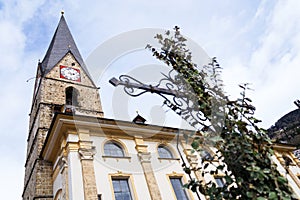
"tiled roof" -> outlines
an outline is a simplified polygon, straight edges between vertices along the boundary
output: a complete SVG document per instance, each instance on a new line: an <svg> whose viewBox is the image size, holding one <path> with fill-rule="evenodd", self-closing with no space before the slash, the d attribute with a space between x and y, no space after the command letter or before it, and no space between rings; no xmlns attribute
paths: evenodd
<svg viewBox="0 0 300 200"><path fill-rule="evenodd" d="M84 62L77 47L63 15L62 15L60 19L59 23L53 37L46 54L41 64L42 70L44 74L47 74L64 56L70 51L87 75L91 78L86 67Z"/></svg>

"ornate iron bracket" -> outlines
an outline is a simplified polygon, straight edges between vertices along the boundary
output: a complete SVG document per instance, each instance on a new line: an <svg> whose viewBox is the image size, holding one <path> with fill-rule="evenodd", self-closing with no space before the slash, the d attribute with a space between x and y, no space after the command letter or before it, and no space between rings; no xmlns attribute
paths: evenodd
<svg viewBox="0 0 300 200"><path fill-rule="evenodd" d="M136 79L127 75L121 75L119 78L119 80L114 77L109 80L109 84L110 82L115 87L120 85L124 86L124 91L129 95L135 97L139 96L147 92L155 93L160 95L164 95L178 96L179 94L178 92L171 90L159 87L159 84L155 86L149 85L144 84ZM142 92L135 94L134 95L135 89L138 90L143 90Z"/></svg>
<svg viewBox="0 0 300 200"><path fill-rule="evenodd" d="M147 85L136 79L128 75L121 75L118 79L114 77L108 81L115 87L120 86L124 86L125 93L133 97L136 97L148 92L156 94L165 99L163 103L186 121L193 127L197 130L204 128L208 129L207 128L209 123L207 118L205 117L203 113L199 111L198 106L194 104L197 102L196 97L190 89L188 84L173 70L171 70L168 75L162 74L163 78L159 82L157 85Z"/></svg>

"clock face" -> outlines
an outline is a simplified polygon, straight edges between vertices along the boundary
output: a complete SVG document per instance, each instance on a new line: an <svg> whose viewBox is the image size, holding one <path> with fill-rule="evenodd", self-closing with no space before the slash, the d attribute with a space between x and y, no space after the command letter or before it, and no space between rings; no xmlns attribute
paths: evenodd
<svg viewBox="0 0 300 200"><path fill-rule="evenodd" d="M78 81L79 82L81 81L80 76L80 70L78 69L73 68L65 66L60 66L60 77L63 78L74 81Z"/></svg>

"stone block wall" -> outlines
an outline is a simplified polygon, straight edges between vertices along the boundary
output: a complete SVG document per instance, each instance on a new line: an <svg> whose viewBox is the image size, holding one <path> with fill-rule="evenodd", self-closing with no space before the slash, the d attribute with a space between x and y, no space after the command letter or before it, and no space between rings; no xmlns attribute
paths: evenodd
<svg viewBox="0 0 300 200"><path fill-rule="evenodd" d="M36 136L32 143L31 150L28 155L25 166L25 170L24 187L25 185L24 190L31 190L31 186L32 188L35 184L36 179L35 175L37 172L36 170L38 166L40 152L41 152L46 136L48 132L46 129L38 129L37 133L35 134Z"/></svg>
<svg viewBox="0 0 300 200"><path fill-rule="evenodd" d="M51 79L46 79L43 86L44 88L44 93L41 100L44 102L49 104L53 104L64 105L66 102L65 92L66 88L70 86L74 88L78 91L78 99L79 107L83 109L96 111L101 112L102 112L102 108L101 107L99 94L97 89L83 85L79 84L74 84L67 82L63 81L59 81ZM55 88L55 90L52 89Z"/></svg>
<svg viewBox="0 0 300 200"><path fill-rule="evenodd" d="M26 189L23 194L23 198L24 200L31 199L52 199L53 195L52 184L52 163L42 160L37 160L35 164L32 169L33 169L32 174L27 185Z"/></svg>
<svg viewBox="0 0 300 200"><path fill-rule="evenodd" d="M51 196L53 195L52 178L52 163L43 160L39 160L38 163L36 171L36 192L35 190L36 196Z"/></svg>

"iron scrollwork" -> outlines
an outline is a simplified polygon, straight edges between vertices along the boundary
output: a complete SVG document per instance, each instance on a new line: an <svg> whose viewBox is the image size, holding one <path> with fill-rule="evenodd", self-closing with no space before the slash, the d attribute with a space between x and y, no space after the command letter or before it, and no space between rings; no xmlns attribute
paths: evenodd
<svg viewBox="0 0 300 200"><path fill-rule="evenodd" d="M197 96L193 92L191 88L187 82L174 70L170 70L168 74L162 74L163 78L159 82L157 85L148 85L128 75L120 75L119 80L115 78L110 79L109 82L116 87L120 85L124 86L125 93L132 97L136 97L148 92L154 93L160 96L164 99L163 103L186 121L193 127L198 130L208 126L208 119L204 115L198 108L198 105L196 105L197 100Z"/></svg>

